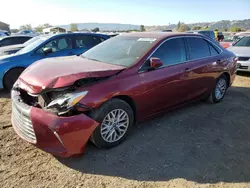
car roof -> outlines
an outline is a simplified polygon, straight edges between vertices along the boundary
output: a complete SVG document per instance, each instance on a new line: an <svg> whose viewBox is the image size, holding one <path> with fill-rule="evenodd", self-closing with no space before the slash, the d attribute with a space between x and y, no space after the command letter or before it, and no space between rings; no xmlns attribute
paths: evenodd
<svg viewBox="0 0 250 188"><path fill-rule="evenodd" d="M68 36L81 35L85 35L98 36L107 37L108 39L109 36L104 34L94 33L58 33L56 34L50 35L54 37L61 36Z"/></svg>
<svg viewBox="0 0 250 188"><path fill-rule="evenodd" d="M124 33L119 36L130 36L146 38L151 38L162 39L170 37L183 36L203 36L204 38L204 35L190 33L176 32L136 32L132 33Z"/></svg>
<svg viewBox="0 0 250 188"><path fill-rule="evenodd" d="M26 35L14 35L10 36L3 37L5 38L10 38L23 37L32 38L32 36Z"/></svg>

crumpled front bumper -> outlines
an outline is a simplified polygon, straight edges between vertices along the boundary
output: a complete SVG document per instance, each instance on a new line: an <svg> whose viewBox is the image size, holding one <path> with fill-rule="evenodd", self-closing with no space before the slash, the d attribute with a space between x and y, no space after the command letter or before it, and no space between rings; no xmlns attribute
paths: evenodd
<svg viewBox="0 0 250 188"><path fill-rule="evenodd" d="M68 117L60 117L54 114L35 107L29 106L21 101L17 91L12 91L12 124L16 132L20 137L39 148L56 156L65 157L69 157L73 155L81 154L85 151L85 147L92 133L99 124L99 123L90 118L84 114L77 115Z"/></svg>

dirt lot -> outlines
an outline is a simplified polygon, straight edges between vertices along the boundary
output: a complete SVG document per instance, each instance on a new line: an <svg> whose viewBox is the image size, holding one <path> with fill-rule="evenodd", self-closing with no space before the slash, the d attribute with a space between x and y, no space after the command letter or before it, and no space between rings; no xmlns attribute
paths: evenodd
<svg viewBox="0 0 250 188"><path fill-rule="evenodd" d="M32 187L99 187L103 188L110 187L223 187L250 187L250 75L240 74L233 85L229 90L222 103L214 105L201 102L166 114L135 126L132 133L124 143L117 147L109 150L99 150L90 143L84 156L67 159L58 159L34 147L22 140L15 134L10 122L11 105L9 95L1 90L0 108L0 187L21 187L25 188Z"/></svg>

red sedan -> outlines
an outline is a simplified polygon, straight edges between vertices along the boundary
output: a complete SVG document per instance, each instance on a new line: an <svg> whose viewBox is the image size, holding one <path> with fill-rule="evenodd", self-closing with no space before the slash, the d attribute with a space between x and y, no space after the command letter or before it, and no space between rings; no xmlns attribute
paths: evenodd
<svg viewBox="0 0 250 188"><path fill-rule="evenodd" d="M207 37L202 35L164 32L158 33L148 33L144 32L119 35L102 43L79 56L56 58L50 58L39 61L29 67L24 71L15 84L12 91L12 124L17 134L25 140L33 144L39 148L54 155L67 157L84 152L86 144L90 139L97 147L109 148L118 145L128 134L135 121L139 121L157 114L183 105L192 101L207 99L214 103L220 102L223 98L227 89L235 79L236 67L236 56Z"/></svg>

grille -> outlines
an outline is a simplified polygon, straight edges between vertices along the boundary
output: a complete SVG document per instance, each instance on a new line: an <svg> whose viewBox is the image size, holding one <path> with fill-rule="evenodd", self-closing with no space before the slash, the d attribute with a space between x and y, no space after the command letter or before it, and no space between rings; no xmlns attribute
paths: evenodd
<svg viewBox="0 0 250 188"><path fill-rule="evenodd" d="M19 102L17 101L13 101L12 106L12 122L13 126L18 134L24 139L30 142L35 143L36 143L36 138L32 124L29 114L30 114L30 108L25 109L27 108L19 107L17 103Z"/></svg>
<svg viewBox="0 0 250 188"><path fill-rule="evenodd" d="M238 61L248 61L249 59L249 57L238 57Z"/></svg>
<svg viewBox="0 0 250 188"><path fill-rule="evenodd" d="M248 69L248 66L239 66L239 69Z"/></svg>

